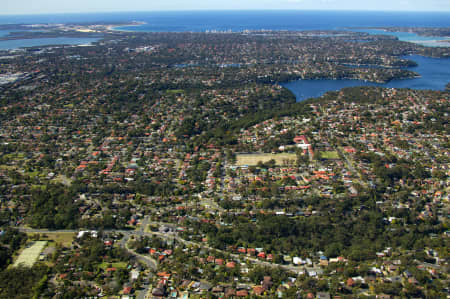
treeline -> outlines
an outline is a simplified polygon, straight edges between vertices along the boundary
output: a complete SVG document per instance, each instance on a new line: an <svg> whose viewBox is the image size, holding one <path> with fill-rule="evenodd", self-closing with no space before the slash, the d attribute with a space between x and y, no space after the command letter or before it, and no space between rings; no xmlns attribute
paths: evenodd
<svg viewBox="0 0 450 299"><path fill-rule="evenodd" d="M46 186L43 189L37 188L32 189L31 194L33 200L30 204L29 218L29 222L32 227L41 227L51 229L72 228L76 228L80 215L78 209L78 205L75 200L78 195L73 190L66 188L62 185L56 184Z"/></svg>
<svg viewBox="0 0 450 299"><path fill-rule="evenodd" d="M257 94L255 97L255 104L249 110L249 111L239 118L223 122L219 122L214 128L204 132L201 135L194 139L194 144L205 144L212 143L218 145L232 145L237 143L237 137L240 130L245 129L269 119L287 116L292 116L307 115L310 109L306 102L296 102L296 99L293 93L284 88L283 89L278 97L270 98L265 101L257 100Z"/></svg>
<svg viewBox="0 0 450 299"><path fill-rule="evenodd" d="M50 269L44 265L36 265L31 268L21 267L16 267L0 272L0 298L15 298L19 299L38 298L42 298L39 296L45 296L45 291L47 290L48 276Z"/></svg>
<svg viewBox="0 0 450 299"><path fill-rule="evenodd" d="M43 293L46 287L49 270L47 266L35 266L31 268L21 267L9 267L13 260L13 255L27 242L27 235L15 229L9 228L0 230L0 298L36 298Z"/></svg>
<svg viewBox="0 0 450 299"><path fill-rule="evenodd" d="M1 231L0 236L0 270L5 269L12 261L12 254L16 251L25 243L27 239L27 235L16 230L11 228L7 228Z"/></svg>
<svg viewBox="0 0 450 299"><path fill-rule="evenodd" d="M397 215L402 217L397 224L388 223L384 213L375 208L371 208L361 204L356 210L354 204L362 201L355 200L346 203L345 201L332 208L327 214L308 217L292 218L269 215L258 215L254 218L242 216L234 218L231 226L217 226L213 224L190 222L188 225L207 235L210 244L214 247L224 249L228 246L259 247L268 252L280 252L288 254L301 256L310 252L322 251L329 257L334 257L342 255L356 261L370 260L376 258L375 253L388 247L421 250L430 242L429 234L442 234L445 230L445 226L434 220L425 221L417 220L417 210L405 211L406 215ZM365 198L369 202L373 199ZM403 226L403 221L408 227Z"/></svg>

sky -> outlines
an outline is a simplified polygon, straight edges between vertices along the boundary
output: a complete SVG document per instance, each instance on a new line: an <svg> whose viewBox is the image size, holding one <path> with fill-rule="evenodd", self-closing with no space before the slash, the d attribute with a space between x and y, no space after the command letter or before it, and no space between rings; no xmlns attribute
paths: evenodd
<svg viewBox="0 0 450 299"><path fill-rule="evenodd" d="M28 14L98 12L139 11L196 10L242 10L265 9L269 10L278 9L312 10L366 10L389 11L445 11L450 12L450 0L0 0L0 14Z"/></svg>

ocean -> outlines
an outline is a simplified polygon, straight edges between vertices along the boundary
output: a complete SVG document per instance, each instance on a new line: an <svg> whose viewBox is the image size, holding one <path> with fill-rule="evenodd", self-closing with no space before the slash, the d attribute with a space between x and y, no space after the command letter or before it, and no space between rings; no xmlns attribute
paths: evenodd
<svg viewBox="0 0 450 299"><path fill-rule="evenodd" d="M280 11L190 11L105 13L75 14L33 15L12 16L0 15L0 24L17 24L56 23L120 22L142 21L147 23L142 26L126 27L127 30L151 32L203 32L209 30L240 32L247 29L252 30L268 29L273 30L331 30L349 27L384 27L388 26L427 27L450 27L450 12L379 12L357 11L302 11L298 10L288 11L282 10Z"/></svg>
<svg viewBox="0 0 450 299"><path fill-rule="evenodd" d="M136 26L116 27L117 30L140 32L193 32L222 31L241 32L245 30L339 30L351 28L372 27L386 27L390 26L403 27L450 27L450 12L379 12L357 11L282 11L192 11L101 13L75 14L29 15L0 15L0 24L45 24L50 23L54 24L67 23L128 23L134 21L144 22L143 25ZM421 37L413 33L398 32L389 34L396 36L403 41L415 42L429 47L442 46L448 46L441 40L450 40L450 38ZM0 42L0 49L12 49L20 47L20 43ZM359 30L372 34L384 34L378 30ZM76 44L77 40L59 40L63 44ZM31 43L36 46L46 45L44 39L40 42ZM0 37L5 36L9 32L4 30L0 32ZM29 46L30 42L25 41L23 47Z"/></svg>

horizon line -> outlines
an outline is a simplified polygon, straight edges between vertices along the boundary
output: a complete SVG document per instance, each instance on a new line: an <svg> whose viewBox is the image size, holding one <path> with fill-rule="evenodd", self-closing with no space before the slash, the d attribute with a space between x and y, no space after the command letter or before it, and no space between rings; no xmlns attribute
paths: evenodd
<svg viewBox="0 0 450 299"><path fill-rule="evenodd" d="M450 14L450 10L429 10L425 11L421 10L375 10L367 9L369 10L355 9L289 9L281 8L279 9L197 9L175 10L167 9L169 10L129 10L97 11L93 11L65 12L54 12L32 13L8 13L4 14L0 13L0 17L3 16L26 16L49 15L59 15L82 14L110 14L133 13L155 13L178 12L248 12L269 12L273 11L298 12L303 11L330 12L368 12L391 13L431 13Z"/></svg>

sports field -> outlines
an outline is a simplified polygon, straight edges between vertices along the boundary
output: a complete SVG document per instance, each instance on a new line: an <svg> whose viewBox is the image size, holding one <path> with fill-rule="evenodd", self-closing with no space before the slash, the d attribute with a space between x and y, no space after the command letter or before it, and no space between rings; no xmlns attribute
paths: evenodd
<svg viewBox="0 0 450 299"><path fill-rule="evenodd" d="M327 159L339 159L339 155L337 151L323 151L325 152L320 152L322 158Z"/></svg>
<svg viewBox="0 0 450 299"><path fill-rule="evenodd" d="M13 266L16 267L20 265L27 267L32 267L34 264L38 259L40 254L45 247L47 243L47 241L36 241L31 247L27 248L25 248L19 256Z"/></svg>
<svg viewBox="0 0 450 299"><path fill-rule="evenodd" d="M250 166L255 165L257 165L259 161L263 162L264 163L269 161L273 159L274 160L276 161L276 165L283 165L287 162L286 161L294 162L298 159L297 158L296 154L285 153L275 154L266 153L262 154L240 154L236 155L236 161L237 159L236 165L241 166L246 165Z"/></svg>

